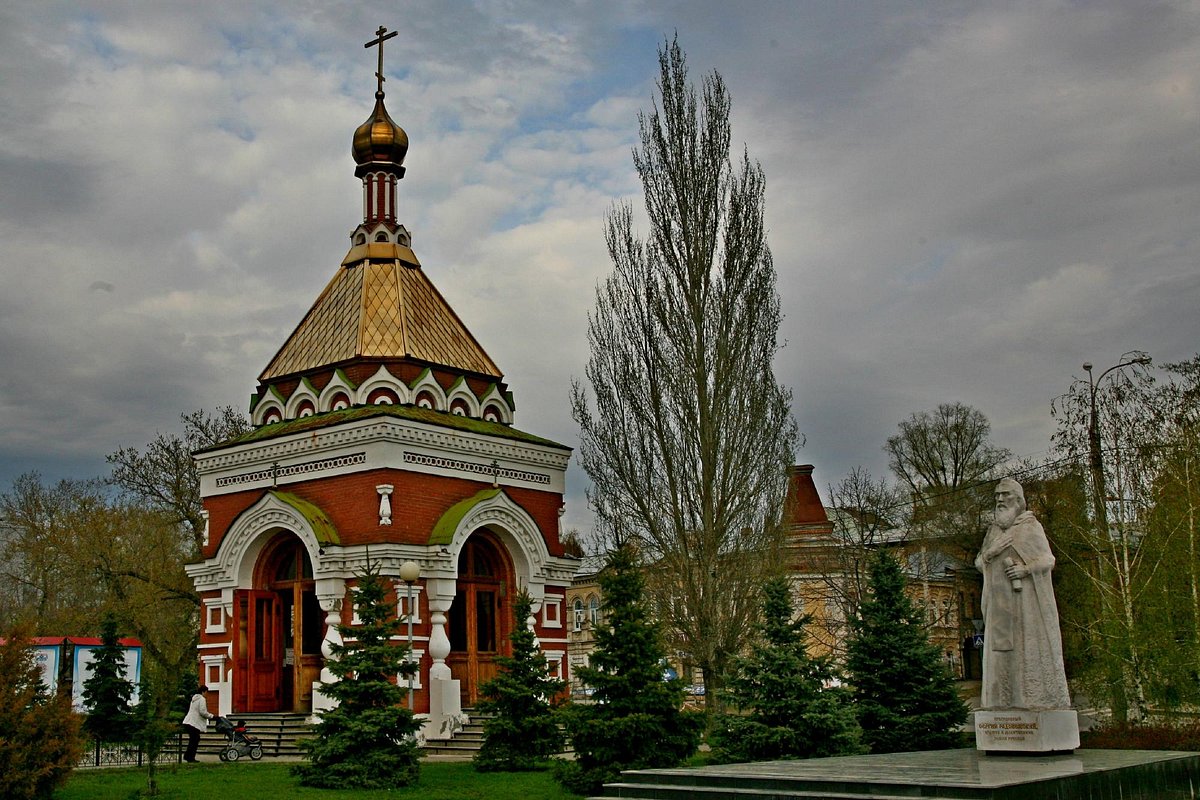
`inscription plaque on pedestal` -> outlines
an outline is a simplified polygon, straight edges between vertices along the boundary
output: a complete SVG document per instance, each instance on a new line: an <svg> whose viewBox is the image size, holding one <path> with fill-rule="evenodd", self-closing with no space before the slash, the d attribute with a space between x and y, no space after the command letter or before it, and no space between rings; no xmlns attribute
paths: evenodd
<svg viewBox="0 0 1200 800"><path fill-rule="evenodd" d="M1078 748L1080 743L1077 711L1071 710L1042 710L1013 709L1009 710L984 710L975 712L974 720L977 749L989 752L1024 752L1035 753L1068 752Z"/></svg>

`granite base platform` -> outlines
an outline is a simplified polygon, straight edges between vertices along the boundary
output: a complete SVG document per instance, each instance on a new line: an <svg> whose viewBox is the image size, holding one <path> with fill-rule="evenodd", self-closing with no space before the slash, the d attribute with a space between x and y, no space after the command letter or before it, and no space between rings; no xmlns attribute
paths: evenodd
<svg viewBox="0 0 1200 800"><path fill-rule="evenodd" d="M619 782L605 785L600 798L671 800L675 798L803 800L834 798L841 800L881 800L893 798L934 798L1016 800L1110 800L1172 800L1197 797L1200 792L1200 753L1150 751L1080 750L1068 755L988 755L973 749L724 765L685 769L627 771Z"/></svg>

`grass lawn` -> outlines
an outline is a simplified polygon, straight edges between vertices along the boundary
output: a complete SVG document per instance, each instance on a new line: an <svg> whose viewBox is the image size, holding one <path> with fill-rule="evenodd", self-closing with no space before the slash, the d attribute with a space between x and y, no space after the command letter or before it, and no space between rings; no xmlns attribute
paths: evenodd
<svg viewBox="0 0 1200 800"><path fill-rule="evenodd" d="M554 780L549 771L522 773L477 773L469 762L431 762L422 764L418 784L396 791L323 790L302 787L289 773L290 763L255 763L207 763L160 767L158 773L159 797L165 800L213 800L217 798L245 798L253 800L378 800L398 798L419 798L423 800L575 800L578 796L564 791ZM144 769L95 769L75 771L65 786L54 794L54 800L133 800L144 796L146 774Z"/></svg>

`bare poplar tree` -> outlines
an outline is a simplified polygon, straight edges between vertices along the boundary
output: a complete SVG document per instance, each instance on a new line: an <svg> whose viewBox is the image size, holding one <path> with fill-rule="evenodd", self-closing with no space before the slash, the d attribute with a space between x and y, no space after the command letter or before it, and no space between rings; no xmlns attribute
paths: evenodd
<svg viewBox="0 0 1200 800"><path fill-rule="evenodd" d="M579 381L572 386L572 414L581 428L580 458L594 485L589 494L601 535L612 541L634 541L647 565L648 591L659 612L670 649L702 670L710 709L729 658L740 650L756 616L756 599L765 576L776 567L787 467L799 442L788 391L777 383L773 370L781 312L763 219L765 180L761 167L744 152L735 167L730 155L730 97L718 72L705 78L700 103L676 39L660 50L659 100L649 114L639 114L641 145L632 156L642 182L650 232L644 240L634 232L632 206L617 203L606 218L606 240L614 270L598 289L588 328L591 355L585 371L595 404Z"/></svg>

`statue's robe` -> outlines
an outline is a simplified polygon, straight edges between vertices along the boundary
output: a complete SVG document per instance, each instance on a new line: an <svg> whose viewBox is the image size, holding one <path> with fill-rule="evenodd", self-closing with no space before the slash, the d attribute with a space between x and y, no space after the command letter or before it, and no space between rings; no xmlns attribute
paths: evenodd
<svg viewBox="0 0 1200 800"><path fill-rule="evenodd" d="M984 709L1069 709L1070 701L1064 669L1059 619L1051 579L1051 571L1055 562L1042 526L1029 511L1019 515L1007 530L992 524L975 563L984 576L982 606L984 625L983 673L981 704ZM1021 591L1016 591L1005 573L1007 559L1027 567L1031 574L1021 580Z"/></svg>

